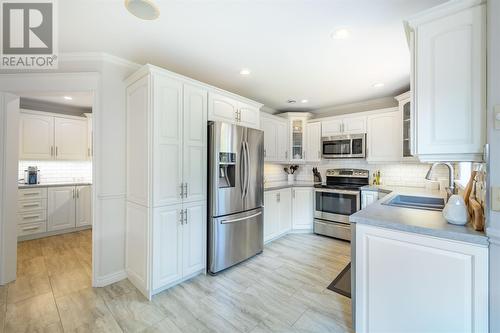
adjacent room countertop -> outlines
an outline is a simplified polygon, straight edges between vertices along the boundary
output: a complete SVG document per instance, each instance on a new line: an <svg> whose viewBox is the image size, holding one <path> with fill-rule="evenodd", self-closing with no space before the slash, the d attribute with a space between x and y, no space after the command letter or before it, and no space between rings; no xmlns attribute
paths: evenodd
<svg viewBox="0 0 500 333"><path fill-rule="evenodd" d="M92 183L86 182L69 182L65 183L43 183L30 185L28 184L18 184L18 188L20 189L33 188L54 187L73 186L81 186L92 185Z"/></svg>
<svg viewBox="0 0 500 333"><path fill-rule="evenodd" d="M295 181L294 183L290 184L286 181L276 181L272 182L268 182L264 184L264 191L278 190L280 189L296 187L314 187L315 183L316 185L317 183L310 181Z"/></svg>
<svg viewBox="0 0 500 333"><path fill-rule="evenodd" d="M440 211L435 211L407 208L382 205L398 194L408 194L425 196L442 197L441 192L434 190L427 190L423 188L379 186L370 186L362 189L367 190L390 192L387 196L350 216L350 222L364 224L407 232L464 242L487 246L489 245L488 237L482 232L475 231L470 224L463 226L452 225L447 222Z"/></svg>

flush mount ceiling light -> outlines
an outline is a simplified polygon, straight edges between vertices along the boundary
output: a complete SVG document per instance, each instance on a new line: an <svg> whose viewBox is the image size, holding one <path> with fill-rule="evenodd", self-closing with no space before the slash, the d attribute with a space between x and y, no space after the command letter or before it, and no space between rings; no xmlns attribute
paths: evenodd
<svg viewBox="0 0 500 333"><path fill-rule="evenodd" d="M292 99L287 100L287 103L290 104L295 104L296 102L296 100Z"/></svg>
<svg viewBox="0 0 500 333"><path fill-rule="evenodd" d="M302 98L301 103L306 104L304 103L308 103L308 100L307 99L303 99Z"/></svg>
<svg viewBox="0 0 500 333"><path fill-rule="evenodd" d="M374 88L380 88L384 87L384 83L380 82L376 83L372 85Z"/></svg>
<svg viewBox="0 0 500 333"><path fill-rule="evenodd" d="M128 11L135 16L141 19L146 20L153 20L158 18L160 14L160 11L157 5L151 0L125 0L125 5Z"/></svg>
<svg viewBox="0 0 500 333"><path fill-rule="evenodd" d="M70 96L64 96L63 98L66 100L72 100L74 99Z"/></svg>
<svg viewBox="0 0 500 333"><path fill-rule="evenodd" d="M345 28L340 28L335 30L331 33L331 37L334 39L346 39L350 37L350 31Z"/></svg>
<svg viewBox="0 0 500 333"><path fill-rule="evenodd" d="M251 74L251 72L248 68L244 68L240 70L240 75L247 76Z"/></svg>

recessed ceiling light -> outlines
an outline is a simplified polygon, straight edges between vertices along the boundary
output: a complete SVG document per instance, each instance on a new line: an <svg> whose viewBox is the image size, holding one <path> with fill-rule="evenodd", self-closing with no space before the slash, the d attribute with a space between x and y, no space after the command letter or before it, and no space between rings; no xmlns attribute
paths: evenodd
<svg viewBox="0 0 500 333"><path fill-rule="evenodd" d="M376 83L372 85L374 88L380 88L384 87L384 83L380 82Z"/></svg>
<svg viewBox="0 0 500 333"><path fill-rule="evenodd" d="M302 98L301 103L308 103L308 100L307 99L303 99Z"/></svg>
<svg viewBox="0 0 500 333"><path fill-rule="evenodd" d="M135 16L141 19L146 20L153 20L158 18L160 14L160 11L157 5L151 0L125 0L125 5L128 11Z"/></svg>
<svg viewBox="0 0 500 333"><path fill-rule="evenodd" d="M335 30L334 30L331 35L332 38L335 39L346 39L350 37L350 31L345 28L340 28Z"/></svg>
<svg viewBox="0 0 500 333"><path fill-rule="evenodd" d="M66 100L72 100L74 99L70 96L64 96L63 98Z"/></svg>
<svg viewBox="0 0 500 333"><path fill-rule="evenodd" d="M292 99L287 100L287 103L290 104L295 104L296 102L296 100Z"/></svg>
<svg viewBox="0 0 500 333"><path fill-rule="evenodd" d="M251 72L248 68L244 68L240 70L240 74L246 76L246 75L250 75L251 73Z"/></svg>

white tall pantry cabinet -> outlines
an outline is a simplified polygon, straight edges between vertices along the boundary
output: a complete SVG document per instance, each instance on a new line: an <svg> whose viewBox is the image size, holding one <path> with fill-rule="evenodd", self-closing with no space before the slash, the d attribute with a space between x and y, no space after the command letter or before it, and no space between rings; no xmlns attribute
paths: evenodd
<svg viewBox="0 0 500 333"><path fill-rule="evenodd" d="M162 69L147 65L128 79L127 98L127 216L126 239L126 271L131 282L149 299L154 294L205 270L206 264L206 211L207 123L208 89Z"/></svg>

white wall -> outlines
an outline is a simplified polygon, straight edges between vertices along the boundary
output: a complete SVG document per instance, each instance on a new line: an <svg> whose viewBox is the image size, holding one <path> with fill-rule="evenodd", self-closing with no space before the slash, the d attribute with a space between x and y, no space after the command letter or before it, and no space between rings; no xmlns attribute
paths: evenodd
<svg viewBox="0 0 500 333"><path fill-rule="evenodd" d="M45 91L76 91L71 79L75 76L64 73L75 73L88 72L97 73L99 78L98 89L94 92L97 105L95 110L93 123L94 129L94 152L93 175L95 204L94 209L94 259L95 263L94 280L97 286L105 285L126 277L124 264L125 260L125 182L126 140L125 133L126 115L125 86L123 80L140 67L140 66L115 57L103 54L61 54L59 58L59 70L44 73L51 74L57 73L62 74L39 78L24 74L16 73L0 78L0 91L22 92L24 87L33 87ZM65 79L67 75L70 79Z"/></svg>
<svg viewBox="0 0 500 333"><path fill-rule="evenodd" d="M494 124L493 105L500 105L500 1L496 0L489 0L487 14L488 30L488 60L487 69L488 75L487 98L487 106L488 142L490 145L490 159L489 163L490 169L490 185L500 187L500 131L494 129ZM500 289L500 212L496 212L489 210L487 233L490 239L490 332L500 332Z"/></svg>

